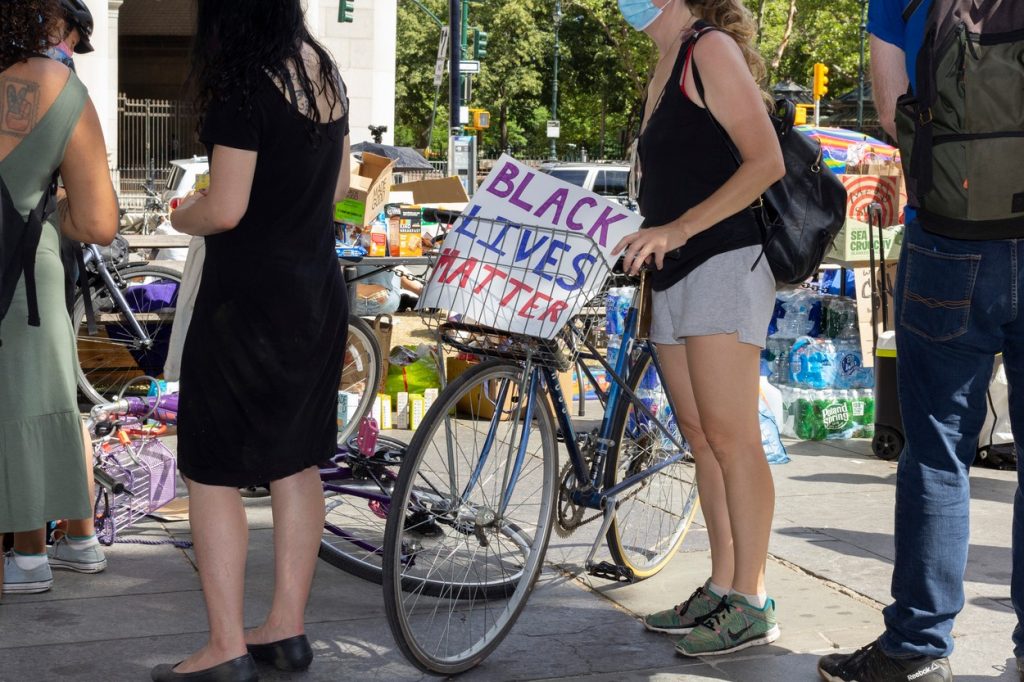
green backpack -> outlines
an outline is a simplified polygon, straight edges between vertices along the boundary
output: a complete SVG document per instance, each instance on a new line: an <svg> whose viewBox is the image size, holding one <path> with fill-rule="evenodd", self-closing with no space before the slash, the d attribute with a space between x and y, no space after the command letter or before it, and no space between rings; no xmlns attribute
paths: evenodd
<svg viewBox="0 0 1024 682"><path fill-rule="evenodd" d="M927 230L952 238L982 240L1024 237L1024 23L1024 0L933 0L926 23L925 39L916 63L916 88L897 101L896 122L909 199ZM912 0L903 15L906 21L921 8L923 0Z"/></svg>

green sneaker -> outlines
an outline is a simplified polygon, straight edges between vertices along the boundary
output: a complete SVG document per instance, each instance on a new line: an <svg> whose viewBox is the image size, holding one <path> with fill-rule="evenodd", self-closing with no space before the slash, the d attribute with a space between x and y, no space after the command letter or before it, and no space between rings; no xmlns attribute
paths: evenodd
<svg viewBox="0 0 1024 682"><path fill-rule="evenodd" d="M674 608L647 615L643 621L644 627L649 631L681 635L689 633L702 620L724 608L724 600L713 593L706 583L696 589L688 599Z"/></svg>
<svg viewBox="0 0 1024 682"><path fill-rule="evenodd" d="M725 599L725 608L704 620L686 636L677 641L675 648L677 652L685 656L709 656L726 654L753 646L771 643L779 638L780 632L776 621L774 600L768 599L764 609L759 609L751 605L743 598L734 594Z"/></svg>

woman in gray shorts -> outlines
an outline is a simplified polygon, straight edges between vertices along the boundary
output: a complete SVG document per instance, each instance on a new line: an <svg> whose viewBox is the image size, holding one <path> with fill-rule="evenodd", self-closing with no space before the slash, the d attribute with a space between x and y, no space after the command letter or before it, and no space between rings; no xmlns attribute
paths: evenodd
<svg viewBox="0 0 1024 682"><path fill-rule="evenodd" d="M680 604L644 618L647 629L684 636L676 642L676 651L689 656L717 655L778 639L774 600L767 597L764 570L774 505L774 488L762 446L758 418L759 362L774 304L775 281L761 253L761 231L748 207L785 172L782 155L767 112L769 101L758 87L766 69L751 41L755 25L740 0L620 0L620 8L630 25L647 33L657 45L660 58L649 86L638 149L641 178L639 202L645 228L616 246L630 273L651 264L654 290L652 330L681 428L695 456L698 487L711 544L712 576ZM724 136L730 137L744 162L737 165ZM719 130L708 113L709 108L726 133Z"/></svg>

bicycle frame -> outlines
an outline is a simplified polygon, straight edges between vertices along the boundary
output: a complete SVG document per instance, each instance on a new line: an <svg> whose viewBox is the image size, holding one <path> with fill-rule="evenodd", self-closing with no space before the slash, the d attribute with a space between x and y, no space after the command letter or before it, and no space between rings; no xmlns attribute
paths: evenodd
<svg viewBox="0 0 1024 682"><path fill-rule="evenodd" d="M589 352L580 359L598 360L611 379L605 402L605 414L599 430L594 461L589 472L570 416L569 409L555 371L548 367L532 367L527 363L519 395L526 395L525 408L519 407L511 419L514 424L530 424L542 382L551 394L557 422L562 431L576 480L589 482L574 493L573 502L599 511L605 509L608 501L685 457L686 449L681 439L651 413L628 384L629 375L641 362L629 362L634 355L634 345L639 353L637 360L649 355L658 374L662 376L662 368L655 345L636 339L637 311L635 305L628 310L620 353L614 368L588 339L579 339ZM613 416L624 399L646 413L647 419L678 449L678 453L627 478L611 488L603 489L603 480L609 449L612 445ZM455 499L464 499L476 483L490 456L497 426L500 421L500 410L496 410L474 471L461 494L451 491ZM511 462L505 469L506 477L500 515L510 500L521 472L526 453L526 439L522 438ZM496 406L503 405L508 385L504 384L495 401ZM673 414L678 414L671 396L666 395ZM527 410L520 421L518 410ZM449 444L449 458L452 449Z"/></svg>
<svg viewBox="0 0 1024 682"><path fill-rule="evenodd" d="M153 342L144 328L140 325L123 293L111 274L98 247L94 245L86 245L83 260L85 266L95 262L97 273L107 289L116 306L126 317L132 332L138 340L140 347L145 348L152 346Z"/></svg>

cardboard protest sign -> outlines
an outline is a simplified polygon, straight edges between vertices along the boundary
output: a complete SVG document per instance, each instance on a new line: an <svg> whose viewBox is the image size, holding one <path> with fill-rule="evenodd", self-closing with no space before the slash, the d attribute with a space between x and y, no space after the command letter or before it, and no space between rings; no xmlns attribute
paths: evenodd
<svg viewBox="0 0 1024 682"><path fill-rule="evenodd" d="M643 219L615 202L521 164L504 154L474 196L473 201L447 236L427 288L419 302L420 308L440 308L495 329L550 339L598 292L614 261L611 251L624 236L638 230Z"/></svg>

